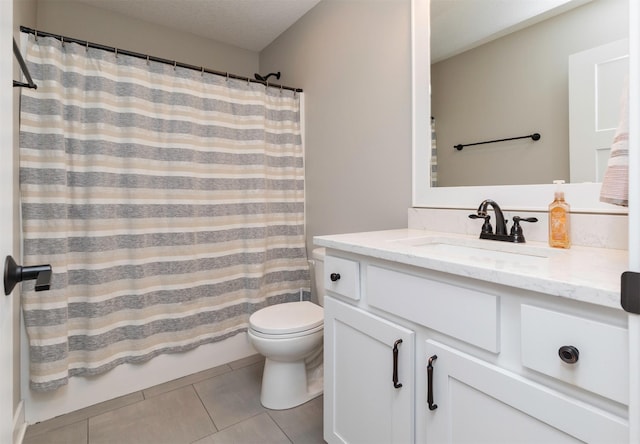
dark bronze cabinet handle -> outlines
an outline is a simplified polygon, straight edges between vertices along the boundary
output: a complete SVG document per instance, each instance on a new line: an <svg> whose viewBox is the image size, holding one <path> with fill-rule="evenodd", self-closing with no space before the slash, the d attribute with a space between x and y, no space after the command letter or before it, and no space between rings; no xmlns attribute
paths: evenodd
<svg viewBox="0 0 640 444"><path fill-rule="evenodd" d="M341 276L340 275L339 273L331 273L330 276L330 280L333 282L335 282L339 280Z"/></svg>
<svg viewBox="0 0 640 444"><path fill-rule="evenodd" d="M398 352L399 354L398 345L403 342L402 339L399 339L395 341L393 348L393 382L394 388L401 388L403 384L398 382Z"/></svg>
<svg viewBox="0 0 640 444"><path fill-rule="evenodd" d="M433 362L437 359L437 355L434 355L429 358L428 363L427 369L428 381L428 387L427 398L429 410L434 410L439 407L434 403L433 398Z"/></svg>
<svg viewBox="0 0 640 444"><path fill-rule="evenodd" d="M576 347L572 346L563 346L559 348L558 353L559 356L562 361L569 364L574 364L578 361L579 357L579 351Z"/></svg>

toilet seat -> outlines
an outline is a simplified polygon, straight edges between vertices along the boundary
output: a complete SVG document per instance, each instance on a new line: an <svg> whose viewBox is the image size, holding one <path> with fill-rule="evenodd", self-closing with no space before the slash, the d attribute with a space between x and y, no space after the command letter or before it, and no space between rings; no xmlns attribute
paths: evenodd
<svg viewBox="0 0 640 444"><path fill-rule="evenodd" d="M270 306L257 311L250 316L249 320L250 328L255 333L263 337L287 337L296 336L313 333L323 328L324 314L323 308L308 301L283 303Z"/></svg>

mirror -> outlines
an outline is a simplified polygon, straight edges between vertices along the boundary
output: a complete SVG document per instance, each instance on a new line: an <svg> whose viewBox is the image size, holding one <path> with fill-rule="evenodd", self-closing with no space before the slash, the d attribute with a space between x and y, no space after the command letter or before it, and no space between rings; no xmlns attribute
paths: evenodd
<svg viewBox="0 0 640 444"><path fill-rule="evenodd" d="M629 0L555 1L555 9L532 18L520 18L518 23L510 23L498 18L496 11L489 12L490 20L478 13L470 14L473 19L498 23L507 29L493 31L493 35L480 38L481 46L515 46L517 34L531 34L534 27L547 26L541 33L546 39L546 47L564 46L567 53L548 62L538 63L526 56L546 57L544 51L534 50L531 43L523 49L515 49L525 57L517 61L517 68L522 71L535 71L543 65L543 71L552 69L548 65L565 65L564 92L554 91L546 80L535 84L531 79L525 89L517 85L512 74L517 69L499 66L504 75L495 94L512 82L516 91L547 93L551 89L551 96L562 96L564 114L562 118L543 120L550 111L538 111L533 118L514 123L510 122L507 129L493 128L486 123L461 122L460 117L452 125L457 136L455 143L447 143L444 149L451 155L462 153L472 160L463 168L459 161L450 168L463 171L462 175L470 181L461 183L440 181L446 166L439 153L434 171L438 174L439 187L431 187L431 96L434 100L433 107L445 115L441 104L452 105L451 94L439 98L436 89L442 75L434 70L434 83L431 82L430 39L434 39L434 67L443 66L470 56L478 57L484 50L477 41L469 42L448 54L437 53L438 26L429 27L430 5L428 0L412 0L413 23L414 151L414 183L413 204L417 207L472 208L489 195L504 206L519 210L544 211L553 192L552 180L558 178L569 179L567 80L566 69L568 54L598 45L603 41L609 41L625 34L628 26L626 17L608 29L616 28L617 35L601 37L589 23L583 23L585 8L604 8L613 6L626 11ZM586 184L566 185L567 198L576 212L627 212L598 201L600 186L594 183ZM468 75L477 82L488 77L493 66L479 59L472 70L459 65L444 76L449 81ZM489 144L457 151L452 145L526 135L536 132L543 134L539 142L519 140L502 144ZM523 99L512 94L501 102L514 102L516 107L510 109L510 114L531 115L531 109L540 107L539 99L534 94ZM471 179L489 170L488 176L502 180L518 167L527 172L515 176L526 176L525 181L510 180L506 182L480 182L490 186L475 184ZM574 30L549 32L549 22L555 26L568 15L581 12L577 23L580 33ZM484 98L483 106L469 114L488 118L493 126L507 119L491 117L497 108L493 108L490 100ZM437 145L439 149L448 124L434 113ZM531 155L531 145L546 142L546 150L536 148L543 155L536 161L524 155L522 150ZM536 164L550 176L538 179L530 173ZM459 21L450 31L463 34L474 25L462 25ZM562 126L560 142L552 139L552 125ZM464 130L473 131L474 136L461 141L459 134ZM465 91L465 98L474 99L477 89ZM506 3L481 0L482 5L486 10L491 3ZM546 2L518 2L519 8L521 4L551 4ZM580 43L579 36L585 34L591 39ZM451 4L464 4L466 8L471 2L445 2ZM459 117L464 111L452 114ZM436 6L434 14L441 14ZM560 38L555 32L564 32ZM484 160L494 155L494 160ZM436 4L443 0L431 0Z"/></svg>

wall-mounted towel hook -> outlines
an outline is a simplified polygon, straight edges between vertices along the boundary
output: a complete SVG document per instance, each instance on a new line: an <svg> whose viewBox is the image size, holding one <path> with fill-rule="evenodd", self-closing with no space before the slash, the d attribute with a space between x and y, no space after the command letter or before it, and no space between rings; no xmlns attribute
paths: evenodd
<svg viewBox="0 0 640 444"><path fill-rule="evenodd" d="M49 290L51 281L52 272L52 268L50 264L45 265L29 266L24 267L17 265L12 256L7 256L5 260L4 275L4 283L5 295L9 295L12 291L16 284L25 280L36 280L35 287L35 291L40 291Z"/></svg>

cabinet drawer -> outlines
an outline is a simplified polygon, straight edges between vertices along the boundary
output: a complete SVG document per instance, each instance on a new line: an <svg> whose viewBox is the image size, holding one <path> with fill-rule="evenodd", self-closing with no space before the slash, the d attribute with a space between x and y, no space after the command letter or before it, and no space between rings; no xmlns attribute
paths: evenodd
<svg viewBox="0 0 640 444"><path fill-rule="evenodd" d="M567 314L522 304L521 316L522 364L526 367L622 403L628 404L629 379L628 370L628 334L627 329ZM569 363L562 360L560 354L560 347L573 347L575 350L564 349L566 359L576 356L577 349L577 362Z"/></svg>
<svg viewBox="0 0 640 444"><path fill-rule="evenodd" d="M359 264L357 261L331 256L326 256L324 267L324 285L326 290L343 296L353 300L360 300L360 281Z"/></svg>
<svg viewBox="0 0 640 444"><path fill-rule="evenodd" d="M368 266L366 282L367 288L367 302L372 306L438 331L492 352L499 352L499 300L497 296L474 290L374 266Z"/></svg>

